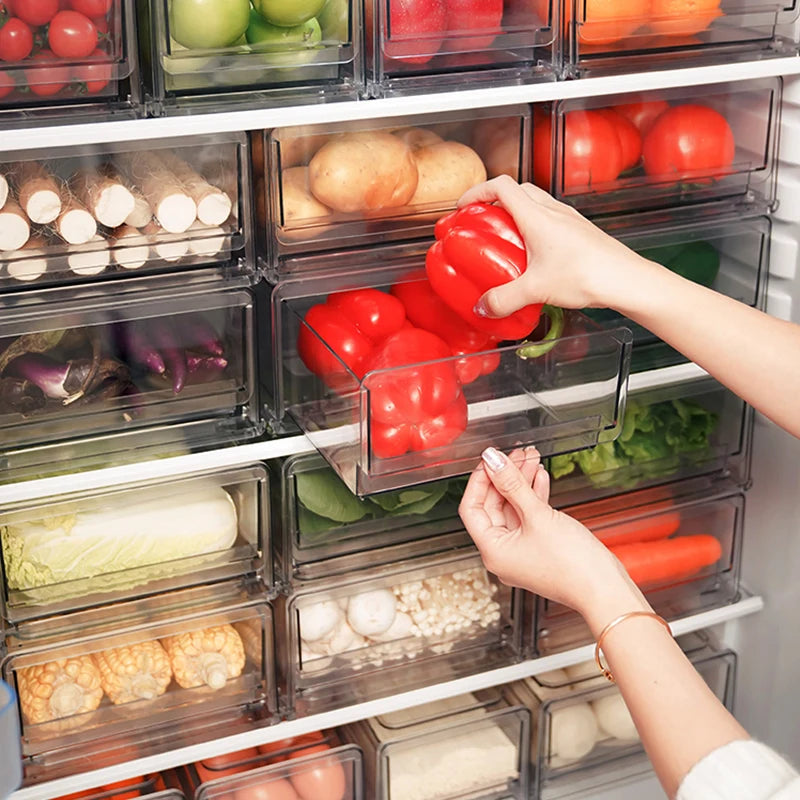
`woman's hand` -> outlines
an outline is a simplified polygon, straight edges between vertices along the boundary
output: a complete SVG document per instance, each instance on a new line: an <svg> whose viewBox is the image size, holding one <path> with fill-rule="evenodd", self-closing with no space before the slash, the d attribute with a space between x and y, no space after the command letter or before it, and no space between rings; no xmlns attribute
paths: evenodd
<svg viewBox="0 0 800 800"><path fill-rule="evenodd" d="M616 558L585 526L549 505L549 477L535 448L514 451L508 457L492 447L483 452L483 463L472 473L459 508L461 519L479 550L486 567L504 583L526 589L573 608L583 615L592 628L599 630L618 614L649 607Z"/></svg>
<svg viewBox="0 0 800 800"><path fill-rule="evenodd" d="M469 189L459 200L459 206L475 202L498 203L512 215L524 239L528 256L527 271L520 278L488 291L476 307L476 313L491 317L505 317L526 305L534 303L547 303L568 308L609 307L621 310L637 292L647 293L648 278L662 268L640 256L584 218L577 210L556 200L547 193L529 183L521 185L504 175Z"/></svg>

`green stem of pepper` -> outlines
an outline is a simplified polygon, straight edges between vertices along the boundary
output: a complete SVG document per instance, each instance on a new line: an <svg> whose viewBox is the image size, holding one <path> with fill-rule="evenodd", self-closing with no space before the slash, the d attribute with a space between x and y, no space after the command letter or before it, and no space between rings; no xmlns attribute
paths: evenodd
<svg viewBox="0 0 800 800"><path fill-rule="evenodd" d="M538 358L551 350L555 345L557 340L563 336L565 324L565 317L564 310L559 307L546 304L542 307L542 313L548 317L550 322L549 329L542 339L536 342L525 342L515 351L518 358L525 359Z"/></svg>

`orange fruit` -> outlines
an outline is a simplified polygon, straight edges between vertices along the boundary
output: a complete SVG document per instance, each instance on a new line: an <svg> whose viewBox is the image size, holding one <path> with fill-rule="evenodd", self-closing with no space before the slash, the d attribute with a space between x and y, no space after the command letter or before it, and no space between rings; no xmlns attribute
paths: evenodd
<svg viewBox="0 0 800 800"><path fill-rule="evenodd" d="M586 45L604 45L616 42L629 36L640 27L649 21L651 0L578 0L579 42ZM547 20L550 0L536 0L538 16ZM565 25L572 20L572 4L568 1L564 10L562 23Z"/></svg>
<svg viewBox="0 0 800 800"><path fill-rule="evenodd" d="M651 0L651 18L649 22L649 27L653 32L669 36L690 36L706 29L715 19L724 13L719 7L721 0Z"/></svg>

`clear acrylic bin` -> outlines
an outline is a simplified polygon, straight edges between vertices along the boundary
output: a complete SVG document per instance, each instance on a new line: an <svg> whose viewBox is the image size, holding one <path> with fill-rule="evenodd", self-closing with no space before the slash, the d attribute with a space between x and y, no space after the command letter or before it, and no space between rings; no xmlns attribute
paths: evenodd
<svg viewBox="0 0 800 800"><path fill-rule="evenodd" d="M559 455L549 460L548 465L552 480L551 500L558 507L573 505L624 492L699 476L722 477L729 476L736 484L745 485L749 478L749 456L753 414L743 401L712 378L703 378L629 394L622 434L615 441L582 451Z"/></svg>
<svg viewBox="0 0 800 800"><path fill-rule="evenodd" d="M373 96L388 96L529 83L536 80L554 79L557 21L547 3L540 5L524 2L491 2L478 7L458 2L437 2L417 9L398 0L365 0L365 30L368 92Z"/></svg>
<svg viewBox="0 0 800 800"><path fill-rule="evenodd" d="M0 680L0 768L0 793L4 797L8 797L20 786L22 779L22 773L20 743L20 735L17 711L17 699L13 689L6 683Z"/></svg>
<svg viewBox="0 0 800 800"><path fill-rule="evenodd" d="M519 592L502 585L486 571L473 547L440 555L409 560L384 567L361 570L357 578L338 577L311 582L286 597L284 614L276 607L279 640L287 642L285 668L290 712L299 716L360 702L514 663L519 655L522 631Z"/></svg>
<svg viewBox="0 0 800 800"><path fill-rule="evenodd" d="M130 143L2 153L0 166L0 232L0 292L47 285L106 280L200 266L227 275L254 273L250 173L246 135L236 133Z"/></svg>
<svg viewBox="0 0 800 800"><path fill-rule="evenodd" d="M755 0L709 0L698 4L635 0L612 8L591 2L565 0L561 10L564 27L566 68L571 76L648 71L713 63L727 63L778 54L792 47L790 40L780 35L780 27L797 19L798 7L794 1L783 5ZM548 0L536 0L546 6Z"/></svg>
<svg viewBox="0 0 800 800"><path fill-rule="evenodd" d="M223 765L218 757L183 767L182 775L196 800L220 800L252 794L267 797L291 797L300 800L315 800L322 797L339 800L360 800L364 797L362 753L357 746L343 745L334 732L320 732L260 746L226 756Z"/></svg>
<svg viewBox="0 0 800 800"><path fill-rule="evenodd" d="M59 448L77 442L92 442L87 460L109 461L109 454L128 452L142 442L174 449L236 441L254 436L261 427L254 374L254 311L251 291L241 286L212 289L201 281L178 286L155 277L134 292L112 295L89 287L82 289L61 288L15 295L6 301L0 324L0 432L6 469L13 472L17 463L29 465L38 461L44 471L53 468ZM78 457L69 464L70 471L83 465Z"/></svg>
<svg viewBox="0 0 800 800"><path fill-rule="evenodd" d="M36 769L63 769L65 762L90 759L121 747L142 756L226 734L226 725L238 725L244 717L252 724L268 724L275 719L276 705L274 672L272 607L255 592L251 595L235 583L190 590L20 625L7 639L7 654L0 664L3 678L16 688L19 706L23 753Z"/></svg>
<svg viewBox="0 0 800 800"><path fill-rule="evenodd" d="M420 281L421 256L404 258L390 269L342 272L313 280L282 281L273 292L275 382L273 407L278 420L289 414L353 492L363 495L471 472L482 450L490 444L505 450L534 443L545 456L611 440L616 436L624 405L631 335L626 329L603 332L579 314L567 314L568 335L554 341L552 349L528 359L516 343L465 356L450 356L413 365L371 371L359 377L344 363L320 334L304 320L308 310L336 292L356 286L380 289ZM379 403L389 400L402 406L413 402L408 388L441 380L451 387L452 394L439 393L434 410L424 408L424 418L416 421L413 410L391 417L383 414ZM299 352L313 355L325 369L325 378L311 372ZM449 405L441 398L453 396Z"/></svg>
<svg viewBox="0 0 800 800"><path fill-rule="evenodd" d="M642 747L638 734L618 688L601 677L593 661L566 669L528 678L509 685L506 689L509 700L530 708L534 718L531 754L535 777L534 797L543 797L590 796L605 785L649 771L651 767ZM727 708L732 709L736 669L736 654L729 650L718 651L708 646L687 655L701 676ZM571 676L578 676L578 683L569 683ZM598 677L580 680L588 673Z"/></svg>
<svg viewBox="0 0 800 800"><path fill-rule="evenodd" d="M738 598L745 499L741 489L722 485L712 493L706 492L668 498L659 492L642 492L608 501L568 508L568 513L581 521L618 556L655 610L664 617L671 620L709 608L727 605ZM579 615L562 605L537 597L533 640L535 653L540 656L589 643L592 639L590 631Z"/></svg>
<svg viewBox="0 0 800 800"><path fill-rule="evenodd" d="M424 540L432 552L470 542L456 511L467 479L455 478L362 498L355 497L319 454L306 454L286 459L281 468L281 502L273 505L281 514L283 533L282 545L276 556L284 582L302 581L399 560L419 552L420 542Z"/></svg>
<svg viewBox="0 0 800 800"><path fill-rule="evenodd" d="M345 726L343 733L363 749L367 796L376 800L400 800L413 797L419 800L456 800L502 798L506 800L528 800L530 775L528 760L531 718L529 709L518 705L510 705L497 689L489 689L370 718Z"/></svg>
<svg viewBox="0 0 800 800"><path fill-rule="evenodd" d="M254 5L272 15L273 25L260 17L249 3L238 0L217 9L207 8L201 12L209 16L206 25L198 31L194 16L197 12L190 3L175 3L170 0L140 0L139 7L140 42L146 80L146 102L149 112L156 115L200 113L277 105L356 99L364 89L361 5L357 0L334 0L325 6L324 0L318 0L299 6L260 0ZM306 12L315 12L309 19Z"/></svg>
<svg viewBox="0 0 800 800"><path fill-rule="evenodd" d="M763 308L766 296L766 286L769 269L771 222L767 216L742 217L742 213L700 215L694 210L672 213L667 221L661 213L610 218L603 221L603 227L615 237L646 258L661 264L680 275L755 308ZM632 330L634 343L631 364L631 373L660 368L686 362L686 358L646 329L611 309L583 309L582 313L601 325L613 328L624 326Z"/></svg>
<svg viewBox="0 0 800 800"><path fill-rule="evenodd" d="M55 4L55 11L70 10L71 17L57 19L54 24L45 18L51 5L37 6L29 0L20 0L15 9L16 14L23 10L25 19L13 21L18 43L25 40L24 27L30 32L30 50L22 59L18 58L22 51L14 54L15 60L4 60L0 74L0 127L44 121L62 122L78 115L85 121L108 119L109 115L132 117L136 114L140 103L135 24L136 0L110 0L106 15L90 18L64 4ZM56 34L54 49L48 31L71 30L79 31L82 39L61 45ZM92 36L97 40L94 48L90 45Z"/></svg>
<svg viewBox="0 0 800 800"><path fill-rule="evenodd" d="M56 800L130 800L141 797L151 800L184 800L185 794L173 785L170 773L166 773L169 777L166 781L161 774L147 775L111 782L93 789L62 796Z"/></svg>
<svg viewBox="0 0 800 800"><path fill-rule="evenodd" d="M215 582L241 576L259 576L269 592L273 591L270 547L268 476L262 464L107 489L60 495L43 501L6 505L0 513L0 573L3 590L0 602L3 618L11 623L195 585Z"/></svg>
<svg viewBox="0 0 800 800"><path fill-rule="evenodd" d="M435 220L455 208L457 199L471 186L504 173L521 182L528 180L530 108L525 105L391 118L376 121L288 127L263 132L264 157L255 167L258 196L265 192L266 220L259 212L259 228L266 225L266 237L260 252L270 252L269 265L275 279L320 263L287 259L290 255L432 237Z"/></svg>
<svg viewBox="0 0 800 800"><path fill-rule="evenodd" d="M559 101L550 117L544 114L533 130L533 166L534 182L589 215L662 208L722 200L729 201L758 198L770 205L775 195L775 168L782 83L779 77L691 87L682 87ZM616 130L631 121L636 130L627 127L630 137L623 151ZM620 108L627 119L619 120ZM603 116L610 109L615 115Z"/></svg>

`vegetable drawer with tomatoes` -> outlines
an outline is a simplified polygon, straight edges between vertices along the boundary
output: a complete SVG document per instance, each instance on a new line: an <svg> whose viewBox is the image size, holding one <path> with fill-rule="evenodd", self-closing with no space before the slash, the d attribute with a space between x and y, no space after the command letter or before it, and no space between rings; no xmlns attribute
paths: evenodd
<svg viewBox="0 0 800 800"><path fill-rule="evenodd" d="M743 211L720 214L714 211L703 215L698 209L676 209L665 218L663 211L602 219L602 226L615 237L646 258L661 264L677 274L755 308L763 308L766 297L766 281L770 268L770 244L771 220L765 215L744 216ZM640 325L610 309L582 309L584 314L602 326L618 327L624 325L632 331L634 343L631 366L632 373L669 366L688 361L685 357Z"/></svg>
<svg viewBox="0 0 800 800"><path fill-rule="evenodd" d="M288 689L289 713L300 716L353 704L507 665L519 659L522 632L520 591L502 585L485 570L474 547L468 546L434 556L423 551L418 558L369 569L369 554L365 554L361 571L309 582L276 601L276 624L279 640L287 644L282 666Z"/></svg>
<svg viewBox="0 0 800 800"><path fill-rule="evenodd" d="M652 389L633 391L629 394L622 430L617 439L585 450L557 455L548 461L552 481L551 500L560 507L619 494L631 489L657 485L668 486L686 478L702 476L711 481L728 476L740 485L746 484L749 477L749 459L753 414L743 401L712 378L704 377Z"/></svg>
<svg viewBox="0 0 800 800"><path fill-rule="evenodd" d="M548 3L539 6L526 0L365 0L365 27L367 74L367 89L372 96L387 96L518 84L553 78L556 59L555 21Z"/></svg>
<svg viewBox="0 0 800 800"><path fill-rule="evenodd" d="M282 519L283 540L275 540L276 564L284 582L288 584L399 560L418 551L423 540L432 552L468 543L469 539L458 516L457 510L467 478L452 478L360 498L352 493L335 472L320 455L314 453L290 457L284 462L280 471L281 497L274 500L273 509Z"/></svg>
<svg viewBox="0 0 800 800"><path fill-rule="evenodd" d="M14 452L25 449L24 464L35 459L29 448L35 447L44 465L58 453L60 444L93 438L90 459L136 447L219 443L255 435L260 427L254 372L254 299L247 288L210 289L200 281L179 286L153 278L135 292L110 295L89 287L74 290L67 287L15 295L6 302L0 325L0 433L9 470L15 468Z"/></svg>
<svg viewBox="0 0 800 800"><path fill-rule="evenodd" d="M364 84L361 21L361 3L356 0L301 0L294 2L270 0L140 0L140 46L143 60L150 68L143 71L146 105L151 114L185 114L261 107L278 104L354 99L363 93Z"/></svg>
<svg viewBox="0 0 800 800"><path fill-rule="evenodd" d="M506 320L483 320L471 311L480 293L463 272L454 273L455 285L451 285L450 254L433 247L426 279L420 254L397 257L391 268L354 270L352 256L343 270L321 278L285 280L273 291L275 381L274 408L278 421L287 414L299 425L352 491L362 495L468 473L488 444L507 449L534 442L546 456L613 439L618 431L629 362L630 334L626 329L604 332L580 314L531 305ZM483 264L476 238L461 249L464 263ZM440 295L448 296L470 322L444 303Z"/></svg>
<svg viewBox="0 0 800 800"><path fill-rule="evenodd" d="M781 79L771 78L701 86L674 88L591 98L562 100L535 122L533 133L533 182L589 215L723 201L730 203L757 200L770 205L775 195L774 179L781 90Z"/></svg>
<svg viewBox="0 0 800 800"><path fill-rule="evenodd" d="M136 63L135 0L4 0L0 5L0 124L17 122L35 111L46 112L49 118L60 118L82 113L106 116L114 111L130 115L140 102Z"/></svg>
<svg viewBox="0 0 800 800"><path fill-rule="evenodd" d="M256 187L258 228L273 277L278 278L313 266L301 259L286 258L291 255L431 237L436 219L455 208L456 201L467 189L487 179L506 173L520 182L528 180L530 116L529 106L513 106L496 109L473 109L468 112L406 116L366 122L286 127L254 135L253 146Z"/></svg>
<svg viewBox="0 0 800 800"><path fill-rule="evenodd" d="M643 491L609 501L570 507L568 513L582 521L619 560L656 611L667 619L672 620L706 609L724 606L738 599L744 504L744 492L728 483L713 488L673 495L660 491ZM591 632L579 615L565 606L537 597L534 619L533 653L543 655L589 643L592 639Z"/></svg>
<svg viewBox="0 0 800 800"><path fill-rule="evenodd" d="M0 513L0 564L2 617L11 623L200 584L213 583L236 577L255 576L262 581L268 594L274 590L272 582L267 474L262 464L119 487L50 497L42 501L5 505Z"/></svg>
<svg viewBox="0 0 800 800"><path fill-rule="evenodd" d="M248 592L238 584L230 583L166 594L18 625L6 638L6 654L0 665L3 679L15 688L19 706L23 754L38 780L85 769L85 758L119 760L120 747L140 757L208 739L210 729L219 737L251 726L272 724L276 717L272 608L258 591Z"/></svg>
<svg viewBox="0 0 800 800"><path fill-rule="evenodd" d="M528 753L531 730L530 710L507 699L501 687L445 699L363 720L344 727L343 734L363 749L367 797L377 800L393 800L397 798L415 798L419 800L462 800L466 798L517 800L528 800L530 776Z"/></svg>
<svg viewBox="0 0 800 800"><path fill-rule="evenodd" d="M184 800L185 796L181 790L176 786L177 781L172 772L168 771L161 774L138 776L113 782L87 790L61 796L56 800L133 800L137 798L147 798L147 800Z"/></svg>
<svg viewBox="0 0 800 800"><path fill-rule="evenodd" d="M569 75L580 76L652 70L745 60L780 52L785 40L778 33L775 27L793 22L797 17L799 7L795 1L780 7L761 0L735 2L728 0L629 0L611 5L599 0L561 0L561 12L564 23L564 62ZM537 0L537 4L547 6L546 0Z"/></svg>
<svg viewBox="0 0 800 800"><path fill-rule="evenodd" d="M193 797L197 800L226 800L232 797L243 800L360 800L364 797L362 755L358 747L343 743L335 731L318 731L207 759L185 766L178 771L188 797Z"/></svg>
<svg viewBox="0 0 800 800"><path fill-rule="evenodd" d="M217 265L226 272L253 272L249 173L246 137L241 133L181 139L86 148L63 148L3 154L0 163L0 291L52 284L138 276L151 272L173 271L180 267Z"/></svg>
<svg viewBox="0 0 800 800"><path fill-rule="evenodd" d="M633 780L650 772L651 768L627 707L617 687L608 683L593 660L527 678L503 687L508 700L530 709L533 717L531 756L535 785L531 797L568 797L580 789L582 796L592 796L625 780ZM687 656L703 679L728 709L732 707L735 686L736 654L729 650L721 650L709 642L700 648L696 641L687 642L685 637L680 646L689 646Z"/></svg>

